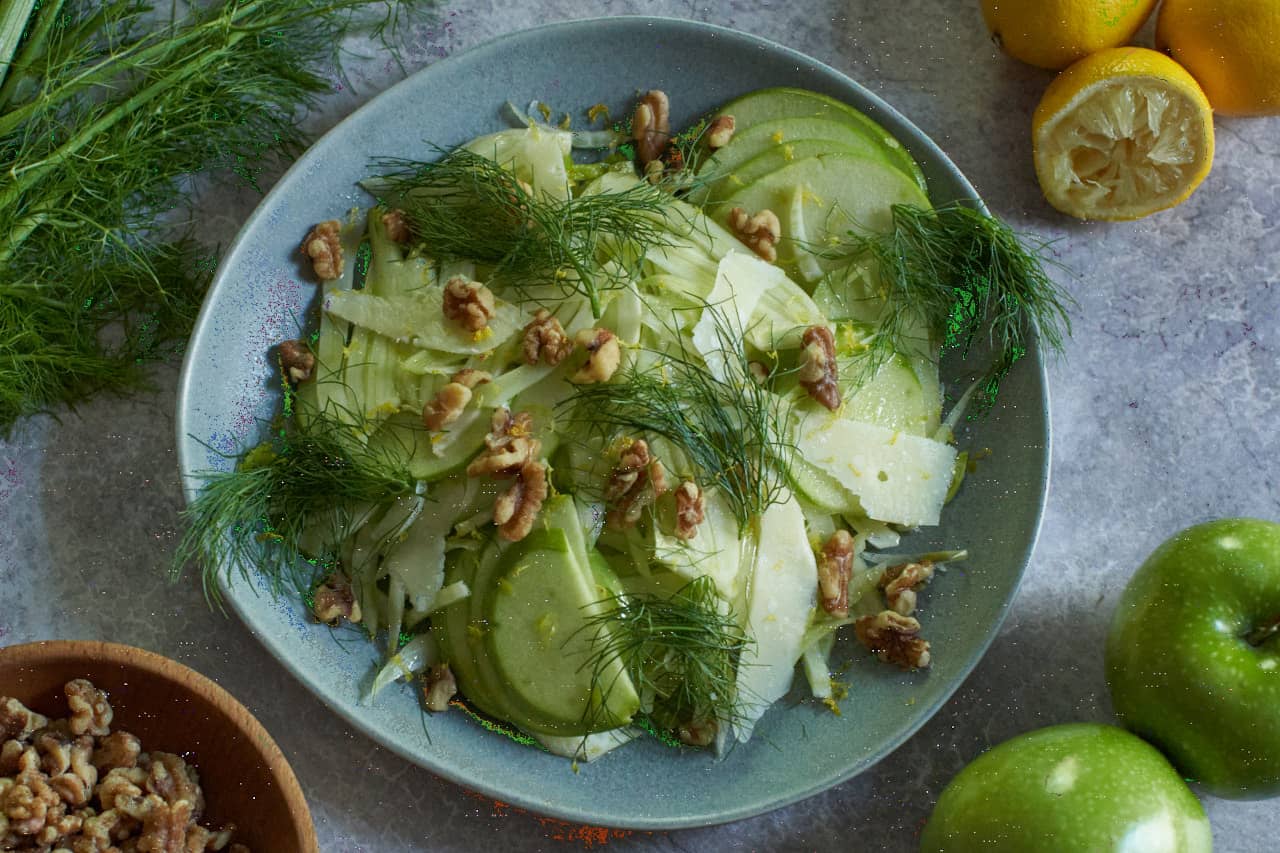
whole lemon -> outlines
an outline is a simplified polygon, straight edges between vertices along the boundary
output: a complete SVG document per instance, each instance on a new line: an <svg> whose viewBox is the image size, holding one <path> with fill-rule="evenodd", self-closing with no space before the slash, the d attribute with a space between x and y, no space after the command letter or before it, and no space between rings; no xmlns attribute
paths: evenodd
<svg viewBox="0 0 1280 853"><path fill-rule="evenodd" d="M1146 21L1158 0L982 0L982 10L987 26L1005 51L1015 58L1039 67L1058 70L1087 55L1103 49L1125 45Z"/></svg>
<svg viewBox="0 0 1280 853"><path fill-rule="evenodd" d="M1280 0L1164 0L1157 20L1156 43L1159 48L1168 52L1198 80L1216 112L1232 115L1259 115L1280 114Z"/></svg>

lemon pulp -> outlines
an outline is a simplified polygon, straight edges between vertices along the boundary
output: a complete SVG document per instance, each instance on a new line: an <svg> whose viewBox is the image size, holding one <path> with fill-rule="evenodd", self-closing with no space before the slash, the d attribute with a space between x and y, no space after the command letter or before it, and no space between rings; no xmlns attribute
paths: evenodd
<svg viewBox="0 0 1280 853"><path fill-rule="evenodd" d="M1045 196L1058 209L1081 218L1134 219L1174 205L1185 199L1208 173L1214 152L1211 113L1206 99L1189 75L1166 58L1142 49L1121 49L1094 55L1069 68L1049 87L1032 123L1036 170Z"/></svg>

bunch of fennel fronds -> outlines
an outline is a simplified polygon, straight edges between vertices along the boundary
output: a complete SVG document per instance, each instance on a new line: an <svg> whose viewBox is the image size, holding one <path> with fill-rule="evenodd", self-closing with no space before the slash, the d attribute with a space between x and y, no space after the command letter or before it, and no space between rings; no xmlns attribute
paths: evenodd
<svg viewBox="0 0 1280 853"><path fill-rule="evenodd" d="M238 174L252 184L257 170L274 155L294 156L305 143L298 122L317 97L335 85L321 71L340 68L338 52L349 27L363 26L387 43L404 11L426 3L359 0L220 0L159 5L141 0L0 0L0 436L20 417L76 403L99 391L123 392L146 385L146 363L178 353L189 332L214 265L211 247L201 245L199 223L190 222L189 196L204 174Z"/></svg>

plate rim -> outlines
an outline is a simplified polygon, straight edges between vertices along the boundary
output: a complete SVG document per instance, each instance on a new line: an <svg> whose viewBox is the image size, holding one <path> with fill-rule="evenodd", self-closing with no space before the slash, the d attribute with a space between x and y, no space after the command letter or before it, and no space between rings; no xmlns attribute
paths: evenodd
<svg viewBox="0 0 1280 853"><path fill-rule="evenodd" d="M1041 534L1050 484L1053 439L1047 367L1038 330L1019 369L1036 373L1043 424L1043 450L1036 478L1042 485L1037 495L1034 516L1012 585L985 637L960 668L962 673L895 740L882 744L853 765L768 802L689 816L628 819L625 815L591 814L504 790L500 784L469 778L453 767L429 763L397 740L387 736L335 698L314 688L303 668L295 664L278 638L256 630L245 608L232 594L225 573L217 577L218 590L247 630L313 697L366 737L410 763L463 788L538 814L607 827L634 830L671 830L715 826L772 812L836 787L873 768L917 734L967 681L997 638L1016 599ZM431 63L386 88L335 123L294 160L257 204L223 254L213 275L185 351L177 389L177 410L174 423L178 465L184 501L188 506L198 492L199 472L187 439L200 443L186 426L194 376L194 355L210 332L212 297L241 248L244 240L268 214L276 197L285 192L294 173L305 170L313 153L336 129L358 121L361 116L423 73L437 67L470 60L471 54L499 50L508 43L538 38L547 33L606 25L669 27L739 42L744 47L766 50L829 75L856 92L881 115L908 129L914 137L901 143L916 154L922 141L927 153L984 213L989 209L965 175L933 139L888 102L844 72L809 55L768 38L721 25L682 18L642 15L617 15L556 21L503 33Z"/></svg>

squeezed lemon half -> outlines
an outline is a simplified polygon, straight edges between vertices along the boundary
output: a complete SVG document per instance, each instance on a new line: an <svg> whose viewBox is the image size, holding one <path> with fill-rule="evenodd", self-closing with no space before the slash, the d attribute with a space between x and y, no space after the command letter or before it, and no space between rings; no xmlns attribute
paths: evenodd
<svg viewBox="0 0 1280 853"><path fill-rule="evenodd" d="M1035 167L1043 194L1052 205L1067 214L1084 219L1123 220L1136 219L1177 204L1186 199L1208 174L1213 160L1214 142L1211 105L1197 83L1187 71L1165 55L1144 48L1113 48L1088 56L1063 71L1047 90L1034 115L1032 130Z"/></svg>

